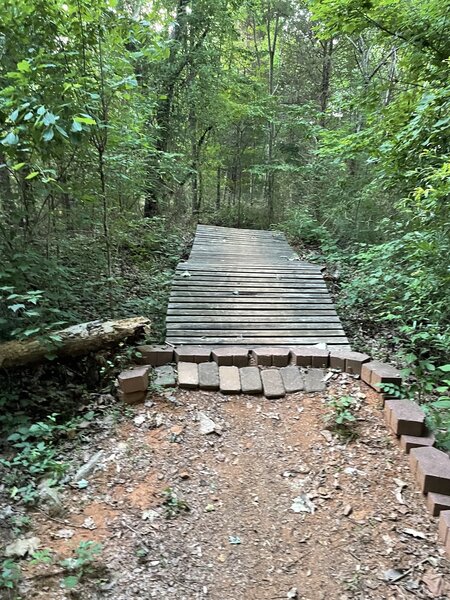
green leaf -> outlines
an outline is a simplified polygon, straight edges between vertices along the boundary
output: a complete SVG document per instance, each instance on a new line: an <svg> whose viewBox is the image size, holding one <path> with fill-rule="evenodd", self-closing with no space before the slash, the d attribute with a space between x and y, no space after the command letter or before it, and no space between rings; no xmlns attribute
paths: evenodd
<svg viewBox="0 0 450 600"><path fill-rule="evenodd" d="M19 71L23 73L32 71L31 70L31 67L29 62L25 60L21 60L17 65L18 72Z"/></svg>
<svg viewBox="0 0 450 600"><path fill-rule="evenodd" d="M29 173L25 178L26 180L30 180L36 177L40 173L37 171L36 171Z"/></svg>
<svg viewBox="0 0 450 600"><path fill-rule="evenodd" d="M52 140L54 136L54 132L53 128L49 128L44 131L43 138L44 141L47 142Z"/></svg>
<svg viewBox="0 0 450 600"><path fill-rule="evenodd" d="M56 122L58 118L52 113L51 112L47 112L44 117L43 119L43 123L47 126L54 125Z"/></svg>
<svg viewBox="0 0 450 600"><path fill-rule="evenodd" d="M19 110L17 109L10 114L9 119L13 122L15 122L17 119L19 115Z"/></svg>
<svg viewBox="0 0 450 600"><path fill-rule="evenodd" d="M57 125L55 127L58 132L64 137L68 138L69 137L66 131L61 127Z"/></svg>
<svg viewBox="0 0 450 600"><path fill-rule="evenodd" d="M74 117L74 121L85 124L90 125L95 125L96 123L95 119L88 115L84 115L79 117Z"/></svg>
<svg viewBox="0 0 450 600"><path fill-rule="evenodd" d="M15 313L16 313L21 309L25 308L25 305L20 303L18 304L14 304L9 306L8 308Z"/></svg>
<svg viewBox="0 0 450 600"><path fill-rule="evenodd" d="M35 334L39 332L40 331L40 327L37 328L29 329L28 329L23 332L23 335L26 337L30 337L30 336Z"/></svg>
<svg viewBox="0 0 450 600"><path fill-rule="evenodd" d="M82 131L82 126L80 122L74 120L71 127L71 132L78 132Z"/></svg>
<svg viewBox="0 0 450 600"><path fill-rule="evenodd" d="M450 399L442 399L432 403L432 407L435 408L439 408L450 409Z"/></svg>
<svg viewBox="0 0 450 600"><path fill-rule="evenodd" d="M18 144L19 140L18 136L15 133L11 132L1 141L2 145L8 145L12 146Z"/></svg>
<svg viewBox="0 0 450 600"><path fill-rule="evenodd" d="M438 367L439 369L440 370L446 373L450 372L450 364L448 364Z"/></svg>
<svg viewBox="0 0 450 600"><path fill-rule="evenodd" d="M14 171L18 171L23 168L26 164L25 162L21 162L23 163L18 163L12 166L12 168Z"/></svg>
<svg viewBox="0 0 450 600"><path fill-rule="evenodd" d="M75 576L76 575L72 575L64 578L62 584L64 588L68 589L72 589L76 587L79 582L79 577Z"/></svg>

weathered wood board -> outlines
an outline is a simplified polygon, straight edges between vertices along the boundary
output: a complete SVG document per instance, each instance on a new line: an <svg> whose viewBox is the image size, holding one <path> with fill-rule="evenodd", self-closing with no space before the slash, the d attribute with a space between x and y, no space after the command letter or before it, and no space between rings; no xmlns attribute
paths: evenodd
<svg viewBox="0 0 450 600"><path fill-rule="evenodd" d="M172 287L167 314L167 342L176 345L233 345L252 346L259 345L290 346L309 345L324 342L331 346L350 346L318 266L299 259L280 232L248 230L199 225L197 231L189 260L178 265Z"/></svg>

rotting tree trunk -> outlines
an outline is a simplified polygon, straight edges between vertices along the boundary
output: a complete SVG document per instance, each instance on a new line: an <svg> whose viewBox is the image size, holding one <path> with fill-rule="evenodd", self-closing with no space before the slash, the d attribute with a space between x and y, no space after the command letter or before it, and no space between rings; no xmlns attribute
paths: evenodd
<svg viewBox="0 0 450 600"><path fill-rule="evenodd" d="M270 116L268 124L267 155L267 169L266 174L265 189L268 215L267 216L268 225L272 224L274 217L274 198L275 176L273 168L275 139L276 135L276 129L273 116ZM268 85L268 92L270 97L275 97L275 86L274 82L275 70L275 61L280 24L280 16L277 12L273 15L271 6L269 3L266 25L269 64ZM274 17L273 32L272 31L272 17Z"/></svg>
<svg viewBox="0 0 450 600"><path fill-rule="evenodd" d="M320 43L323 51L322 64L320 98L320 110L321 114L320 119L320 125L325 128L326 124L326 114L330 93L330 84L332 65L332 54L334 47L334 41L333 38Z"/></svg>
<svg viewBox="0 0 450 600"><path fill-rule="evenodd" d="M40 338L33 338L22 341L12 341L0 344L0 367L5 368L20 366L44 360L50 353L59 357L68 357L84 355L118 343L132 337L137 337L150 331L150 321L142 316L118 320L104 321L94 321L73 326L57 332L52 332L52 336L56 336L61 340L54 343L51 347Z"/></svg>

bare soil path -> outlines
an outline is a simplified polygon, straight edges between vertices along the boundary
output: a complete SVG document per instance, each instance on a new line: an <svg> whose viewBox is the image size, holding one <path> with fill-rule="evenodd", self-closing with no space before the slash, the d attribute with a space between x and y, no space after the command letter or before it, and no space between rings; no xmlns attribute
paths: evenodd
<svg viewBox="0 0 450 600"><path fill-rule="evenodd" d="M29 599L77 598L211 600L263 600L287 598L318 600L448 598L450 565L437 543L437 522L430 518L411 478L407 460L385 428L376 394L347 375L336 376L325 395L297 393L276 402L250 396L228 397L215 393L176 391L133 409L134 414L111 430L111 422L86 433L86 445L77 449L74 461L104 449L103 461L85 489L68 489L63 496L66 512L59 523L39 513L34 516L34 531L43 545L53 549L61 556L68 556L81 540L98 540L103 546L100 562L108 568L106 574L84 580L72 594L59 588L60 577L45 576L55 567L30 566L26 573ZM346 394L360 399L355 441L343 441L325 428L326 398ZM197 418L200 411L209 416L222 431L202 436ZM172 509L181 511L168 519L167 488L171 488ZM395 583L388 583L385 577L398 577L408 569L412 570ZM61 530L72 531L71 538L60 539ZM190 511L184 511L181 500L185 501Z"/></svg>

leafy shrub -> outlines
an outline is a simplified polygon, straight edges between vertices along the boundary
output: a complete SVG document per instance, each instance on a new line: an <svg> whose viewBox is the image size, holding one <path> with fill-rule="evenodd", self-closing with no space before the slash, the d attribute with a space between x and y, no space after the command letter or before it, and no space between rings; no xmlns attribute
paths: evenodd
<svg viewBox="0 0 450 600"><path fill-rule="evenodd" d="M1 563L0 568L0 590L5 589L10 591L14 590L21 579L21 571L19 565L12 559L6 559Z"/></svg>
<svg viewBox="0 0 450 600"><path fill-rule="evenodd" d="M76 426L73 421L60 425L56 423L57 414L52 414L46 420L31 424L25 424L19 427L8 436L7 440L11 445L13 454L9 459L4 458L0 459L0 464L5 470L4 482L10 487L10 496L19 498L26 504L33 504L38 499L38 491L37 487L39 478L46 476L51 478L56 482L67 469L67 465L58 460L58 452L56 444L62 435L66 435Z"/></svg>
<svg viewBox="0 0 450 600"><path fill-rule="evenodd" d="M323 242L329 239L330 235L326 228L317 221L312 215L310 210L306 207L296 207L289 210L284 220L276 226L285 232L289 239L293 244L300 245L310 244L319 245Z"/></svg>
<svg viewBox="0 0 450 600"><path fill-rule="evenodd" d="M353 438L356 434L353 428L356 418L352 412L357 408L357 401L353 398L349 396L343 396L338 398L332 398L327 402L327 406L331 409L325 417L325 420L330 428L343 438Z"/></svg>
<svg viewBox="0 0 450 600"><path fill-rule="evenodd" d="M102 552L102 545L92 541L82 541L74 551L74 556L70 558L62 560L59 564L65 569L72 573L65 577L62 582L62 586L67 589L73 589L80 581L83 577L92 573L94 568L94 563L99 554Z"/></svg>

